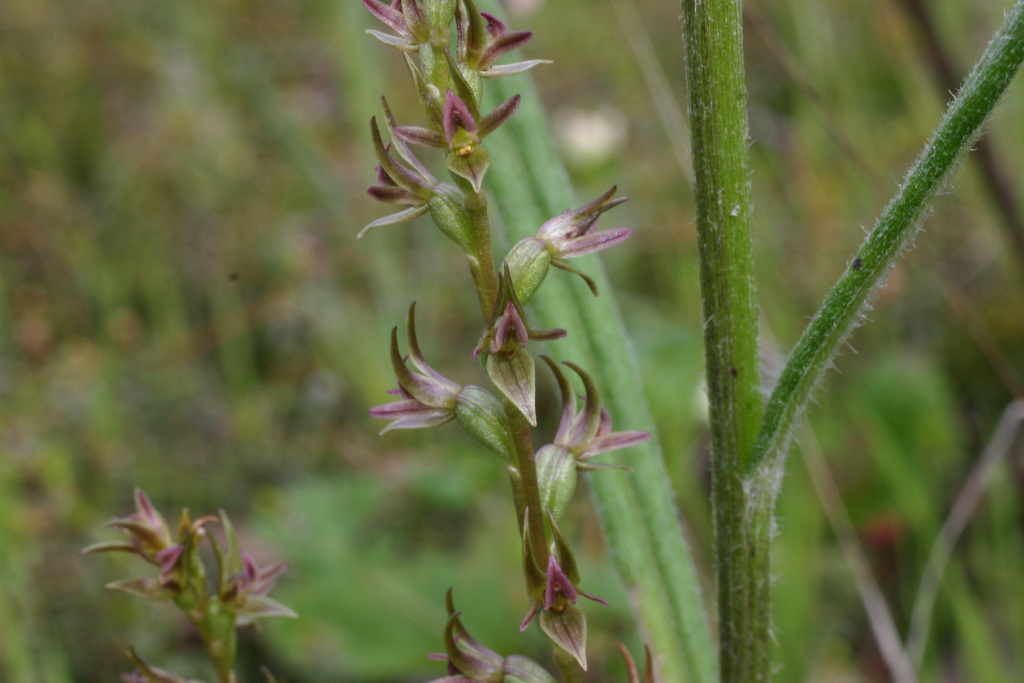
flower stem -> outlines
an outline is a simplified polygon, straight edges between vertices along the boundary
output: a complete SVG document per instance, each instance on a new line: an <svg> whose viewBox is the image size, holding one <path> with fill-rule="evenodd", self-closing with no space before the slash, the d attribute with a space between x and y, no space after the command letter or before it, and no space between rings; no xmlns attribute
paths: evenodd
<svg viewBox="0 0 1024 683"><path fill-rule="evenodd" d="M1019 0L1007 15L1003 24L970 74L919 158L908 173L900 189L810 323L791 354L768 403L763 424L749 463L751 478L770 488L780 474L794 429L809 402L814 389L831 363L839 347L862 318L862 313L923 220L930 200L957 167L959 161L979 135L981 127L1024 60L1024 0Z"/></svg>
<svg viewBox="0 0 1024 683"><path fill-rule="evenodd" d="M465 192L465 201L464 206L469 216L473 232L474 253L467 254L473 279L476 287L484 321L488 320L498 296L498 284L494 258L486 195L483 191L474 192L469 184L463 181L462 185Z"/></svg>
<svg viewBox="0 0 1024 683"><path fill-rule="evenodd" d="M531 428L529 423L517 407L507 399L503 399L503 405L511 427L518 471L520 478L520 488L527 512L527 523L534 554L542 571L547 568L548 550L544 525L544 511L542 507L537 476L535 456L531 436Z"/></svg>

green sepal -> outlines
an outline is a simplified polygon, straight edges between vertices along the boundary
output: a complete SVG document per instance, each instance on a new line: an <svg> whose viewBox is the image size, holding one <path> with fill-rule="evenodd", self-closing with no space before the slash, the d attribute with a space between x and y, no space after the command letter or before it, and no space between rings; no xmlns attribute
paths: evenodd
<svg viewBox="0 0 1024 683"><path fill-rule="evenodd" d="M550 508L547 512L552 531L558 563L566 577L576 587L579 583L581 579L578 567L571 549L563 535Z"/></svg>
<svg viewBox="0 0 1024 683"><path fill-rule="evenodd" d="M523 515L522 535L523 551L522 555L524 575L528 595L539 601L547 584L547 577L540 565L534 551L530 533L530 526L528 522L528 508Z"/></svg>
<svg viewBox="0 0 1024 683"><path fill-rule="evenodd" d="M483 102L483 80L481 74L467 64L459 64L459 73L465 81L473 94L476 101Z"/></svg>
<svg viewBox="0 0 1024 683"><path fill-rule="evenodd" d="M437 88L428 83L420 67L415 63L407 52L403 52L407 67L411 74L420 104L427 118L428 124L433 130L443 131L443 104L440 93ZM425 54L430 51L420 50Z"/></svg>
<svg viewBox="0 0 1024 683"><path fill-rule="evenodd" d="M413 36L413 40L418 45L426 42L430 39L431 29L428 18L420 0L406 0L402 5L402 12L405 19L406 25Z"/></svg>
<svg viewBox="0 0 1024 683"><path fill-rule="evenodd" d="M467 80L448 49L444 51L451 79L453 92L461 99L466 106L475 122L481 121L480 102L471 85Z"/></svg>
<svg viewBox="0 0 1024 683"><path fill-rule="evenodd" d="M486 363L487 373L494 384L525 417L531 426L537 426L535 399L535 362L531 355L522 347L517 347L511 357L489 354Z"/></svg>
<svg viewBox="0 0 1024 683"><path fill-rule="evenodd" d="M480 11L473 0L464 0L467 21L466 34L466 59L467 65L478 65L485 52L487 45L486 23Z"/></svg>
<svg viewBox="0 0 1024 683"><path fill-rule="evenodd" d="M569 602L561 612L549 611L541 611L538 621L541 629L553 643L573 656L583 670L587 671L586 648L587 627L585 614L576 604Z"/></svg>
<svg viewBox="0 0 1024 683"><path fill-rule="evenodd" d="M460 672L474 681L479 681L485 683L501 683L503 676L502 670L503 660L494 653L480 646L465 635L465 630L459 619L460 612L454 612L450 616L445 628L444 639L446 654L451 663ZM472 642L466 644L467 639ZM455 635L459 634L458 640Z"/></svg>
<svg viewBox="0 0 1024 683"><path fill-rule="evenodd" d="M450 172L470 182L475 192L480 192L482 188L482 183L490 162L490 154L482 146L474 145L471 152L464 156L454 153L448 154L444 162Z"/></svg>

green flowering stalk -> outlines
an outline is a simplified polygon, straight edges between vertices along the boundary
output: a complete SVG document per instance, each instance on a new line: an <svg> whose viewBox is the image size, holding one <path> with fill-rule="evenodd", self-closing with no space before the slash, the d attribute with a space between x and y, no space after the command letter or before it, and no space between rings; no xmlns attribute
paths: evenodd
<svg viewBox="0 0 1024 683"><path fill-rule="evenodd" d="M486 149L486 138L516 114L521 96L510 96L488 113L481 109L484 81L529 69L544 61L532 60L503 65L496 61L530 40L529 31L510 31L497 17L479 10L474 0L395 0L389 6L377 0L364 0L364 5L388 30L368 33L402 54L422 111L424 125L400 125L383 97L383 122L391 141L385 142L376 118L371 120L371 138L378 162L377 183L367 191L374 200L406 207L363 228L360 236L382 225L405 222L426 216L464 252L478 297L483 325L479 341L465 352L481 364L495 392L479 386L461 386L435 371L422 357L416 336L413 305L406 321L408 356L400 354L397 327L391 334L391 361L399 386L390 392L398 399L370 409L370 415L392 421L382 430L435 427L454 421L489 450L500 456L508 472L521 536L525 590L528 606L521 630L536 622L549 640L563 681L578 681L587 666L587 621L578 597L608 604L580 588L581 578L573 552L557 524L576 488L578 472L604 468L588 461L596 454L645 442L650 434L637 431L611 432L611 418L601 404L598 388L586 370L566 360L585 389L581 411L571 383L554 360L541 356L558 383L562 404L561 421L553 442L534 451L532 429L538 422L536 403L536 363L530 342L557 340L567 335L566 329L531 327L525 306L537 292L553 267L581 275L596 296L596 284L565 261L619 244L631 235L630 228L594 231L599 216L627 199L613 198L616 188L581 208L566 211L538 225L534 236L519 241L500 262L494 258L484 181L490 166L502 164ZM478 644L466 632L448 594L448 622L444 635L448 675L434 682L545 683L556 680L536 663L518 656L502 657ZM412 151L413 146L442 152L449 181L437 180ZM630 682L640 683L631 664Z"/></svg>
<svg viewBox="0 0 1024 683"><path fill-rule="evenodd" d="M113 582L106 587L124 591L149 600L170 602L183 611L200 635L209 659L216 670L218 683L239 683L234 671L237 638L236 629L253 623L259 619L277 616L296 617L295 611L266 596L288 566L282 561L262 568L248 553L241 550L234 529L223 510L218 517L205 516L193 521L186 510L182 511L176 530L173 535L165 519L141 490L135 490L135 512L125 517L111 519L107 524L128 535L128 540L98 543L83 549L84 554L111 551L131 552L157 568L157 573ZM201 683L182 679L147 662L132 649L128 652L137 669L123 676L124 683ZM211 580L200 553L203 540L208 541L216 562L216 571ZM219 522L226 538L223 546L206 528ZM265 671L268 682L273 683L275 679Z"/></svg>

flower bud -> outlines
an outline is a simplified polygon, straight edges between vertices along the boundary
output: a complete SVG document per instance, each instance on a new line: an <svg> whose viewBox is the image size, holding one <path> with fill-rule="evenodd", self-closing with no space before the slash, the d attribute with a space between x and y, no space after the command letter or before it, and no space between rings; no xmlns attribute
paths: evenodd
<svg viewBox="0 0 1024 683"><path fill-rule="evenodd" d="M455 410L456 419L465 432L481 444L504 459L507 463L511 463L514 450L509 422L500 401L486 390L477 386L466 386L458 395Z"/></svg>
<svg viewBox="0 0 1024 683"><path fill-rule="evenodd" d="M556 683L555 679L542 667L534 661L519 655L512 655L505 659L503 670L504 674L503 683Z"/></svg>
<svg viewBox="0 0 1024 683"><path fill-rule="evenodd" d="M514 288L521 303L525 304L533 295L547 275L552 259L545 243L533 237L529 237L522 240L513 246L506 257Z"/></svg>
<svg viewBox="0 0 1024 683"><path fill-rule="evenodd" d="M565 448L552 444L543 447L537 452L536 459L537 477L542 505L549 509L556 518L560 518L563 514L575 491L577 480L577 463L574 455Z"/></svg>
<svg viewBox="0 0 1024 683"><path fill-rule="evenodd" d="M464 251L471 251L474 247L473 229L470 219L461 201L461 195L457 189L452 186L445 184L434 189L438 193L430 200L429 205L431 217L442 233L461 247Z"/></svg>
<svg viewBox="0 0 1024 683"><path fill-rule="evenodd" d="M83 554L108 551L125 551L135 553L155 566L162 566L160 554L174 545L169 528L165 519L154 507L146 494L137 488L134 494L136 512L125 517L112 519L106 524L120 530L129 536L129 541L99 543L91 545L83 550Z"/></svg>
<svg viewBox="0 0 1024 683"><path fill-rule="evenodd" d="M531 39L532 33L528 31L508 32L505 24L492 14L480 11L473 0L464 0L463 4L465 11L460 11L457 17L458 51L461 61L485 78L497 78L526 70L539 64L550 63L546 60L532 60L505 65L495 66L494 62L505 54L522 46Z"/></svg>

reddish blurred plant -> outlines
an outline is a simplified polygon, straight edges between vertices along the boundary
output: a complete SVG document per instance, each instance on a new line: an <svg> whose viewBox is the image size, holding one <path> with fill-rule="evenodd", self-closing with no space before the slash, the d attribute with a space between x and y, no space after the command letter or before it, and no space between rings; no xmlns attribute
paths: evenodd
<svg viewBox="0 0 1024 683"><path fill-rule="evenodd" d="M183 611L200 635L209 659L216 670L219 683L237 683L234 667L237 640L236 629L264 618L276 616L296 617L292 610L267 596L277 579L287 568L285 561L262 567L247 553L241 550L234 529L223 510L218 517L205 516L193 521L184 509L173 535L165 519L141 490L135 490L135 512L127 516L113 519L107 524L128 535L128 540L97 543L84 549L83 554L111 551L129 552L137 555L155 567L158 573L111 582L107 587L124 591L149 600L170 602ZM128 653L136 666L135 671L122 677L126 683L192 683L147 663L131 648ZM204 540L208 541L214 557L216 571L211 580L200 552ZM222 544L206 527L220 523L225 539ZM268 682L275 680L267 673Z"/></svg>

